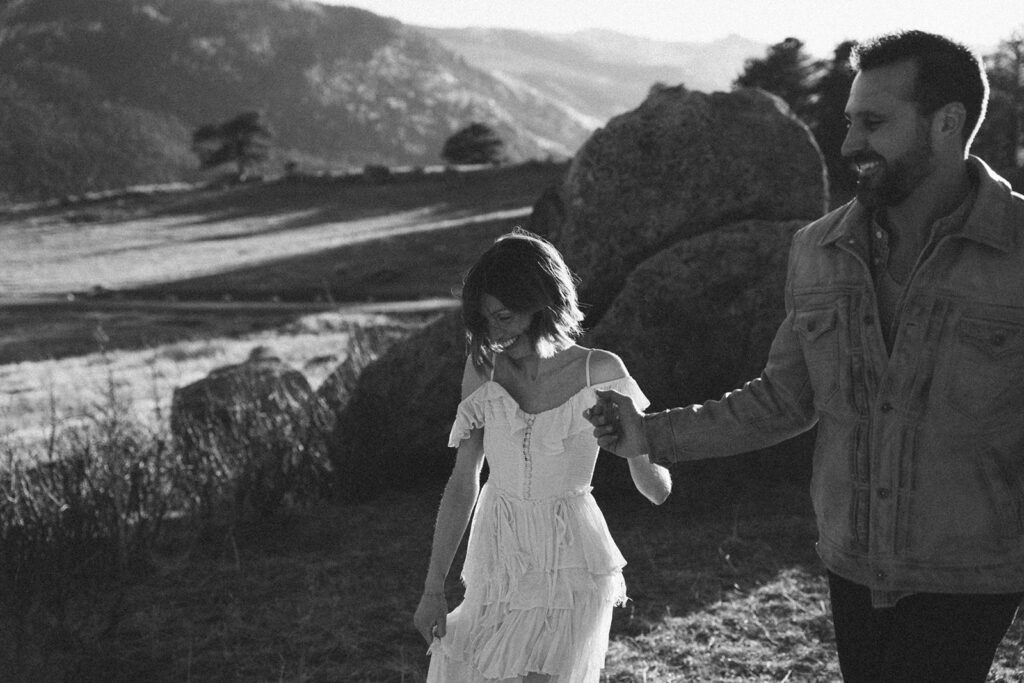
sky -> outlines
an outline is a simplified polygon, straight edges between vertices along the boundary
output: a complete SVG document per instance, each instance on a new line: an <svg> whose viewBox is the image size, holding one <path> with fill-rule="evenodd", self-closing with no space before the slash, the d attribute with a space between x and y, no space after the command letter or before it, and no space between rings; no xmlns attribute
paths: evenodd
<svg viewBox="0 0 1024 683"><path fill-rule="evenodd" d="M437 27L497 27L556 33L572 32L589 28L606 28L633 35L668 41L708 42L735 34L766 44L775 44L790 36L804 41L806 51L814 57L831 57L835 46L847 39L859 39L896 29L918 29L947 35L977 50L989 52L1016 29L1024 31L1024 0L982 0L976 3L965 0L317 0L322 3L354 6L410 24Z"/></svg>

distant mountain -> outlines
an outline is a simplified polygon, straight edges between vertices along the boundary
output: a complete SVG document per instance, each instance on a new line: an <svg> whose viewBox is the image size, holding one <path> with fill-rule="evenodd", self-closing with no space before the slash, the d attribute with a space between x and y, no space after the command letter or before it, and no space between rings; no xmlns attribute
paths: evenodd
<svg viewBox="0 0 1024 683"><path fill-rule="evenodd" d="M419 27L421 31L473 64L508 82L527 86L554 100L564 102L570 110L599 126L612 116L633 109L642 102L653 84L683 85L689 89L707 92L729 90L734 79L741 73L746 58L763 56L768 46L735 36L707 43L657 41L605 30L590 30L572 33L540 33L506 29L463 28L459 29Z"/></svg>
<svg viewBox="0 0 1024 683"><path fill-rule="evenodd" d="M762 47L737 38L706 45L659 43L606 32L548 35L521 32L417 29L357 8L321 5L309 0L5 0L0 3L0 200L37 198L138 184L196 178L196 161L190 149L192 131L202 124L222 122L245 110L262 110L274 135L272 169L293 160L300 170L359 168L367 164L422 165L439 163L442 144L452 133L476 120L496 128L511 160L570 156L607 117L639 105L653 82L682 83L693 89L726 89L747 56L764 53Z"/></svg>
<svg viewBox="0 0 1024 683"><path fill-rule="evenodd" d="M511 86L476 68L431 39L397 22L355 8L326 6L303 0L7 0L0 8L0 192L13 198L180 178L196 167L190 152L191 131L202 124L223 121L246 109L262 109L273 131L276 160L294 159L301 168L360 167L366 164L438 164L444 139L474 120L495 126L511 159L572 155L591 128L565 112L563 106L527 89Z"/></svg>

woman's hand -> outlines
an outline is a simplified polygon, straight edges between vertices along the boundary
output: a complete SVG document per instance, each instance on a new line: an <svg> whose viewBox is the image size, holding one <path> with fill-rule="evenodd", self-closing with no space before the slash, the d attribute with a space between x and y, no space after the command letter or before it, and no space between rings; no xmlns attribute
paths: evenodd
<svg viewBox="0 0 1024 683"><path fill-rule="evenodd" d="M433 639L443 637L446 632L446 620L448 612L448 605L444 594L439 592L424 592L414 615L414 625L428 644L432 643Z"/></svg>
<svg viewBox="0 0 1024 683"><path fill-rule="evenodd" d="M649 450L643 428L642 414L636 409L631 398L612 390L596 390L597 400L596 404L584 412L584 416L594 427L593 433L601 447L623 458L630 459L646 454Z"/></svg>

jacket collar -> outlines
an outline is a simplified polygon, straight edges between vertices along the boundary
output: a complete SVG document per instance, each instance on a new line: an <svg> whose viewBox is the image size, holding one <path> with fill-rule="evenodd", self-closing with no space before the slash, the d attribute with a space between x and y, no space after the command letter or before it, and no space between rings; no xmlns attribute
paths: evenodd
<svg viewBox="0 0 1024 683"><path fill-rule="evenodd" d="M969 172L978 180L977 197L962 229L953 236L972 240L1005 252L1012 251L1021 235L1018 215L1014 208L1009 183L997 174L981 158L971 155L968 159ZM870 211L855 199L836 210L836 219L820 240L821 245L854 240L862 234L871 217Z"/></svg>

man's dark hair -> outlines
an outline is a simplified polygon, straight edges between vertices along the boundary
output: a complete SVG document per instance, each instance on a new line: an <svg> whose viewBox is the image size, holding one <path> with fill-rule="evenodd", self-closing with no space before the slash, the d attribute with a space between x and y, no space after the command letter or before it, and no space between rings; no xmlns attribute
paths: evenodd
<svg viewBox="0 0 1024 683"><path fill-rule="evenodd" d="M913 30L885 34L856 45L851 53L850 64L855 71L865 71L912 59L918 67L913 96L921 114L927 116L950 102L960 102L966 110L963 138L964 148L968 149L985 115L989 91L988 80L981 61L967 46L940 35Z"/></svg>

